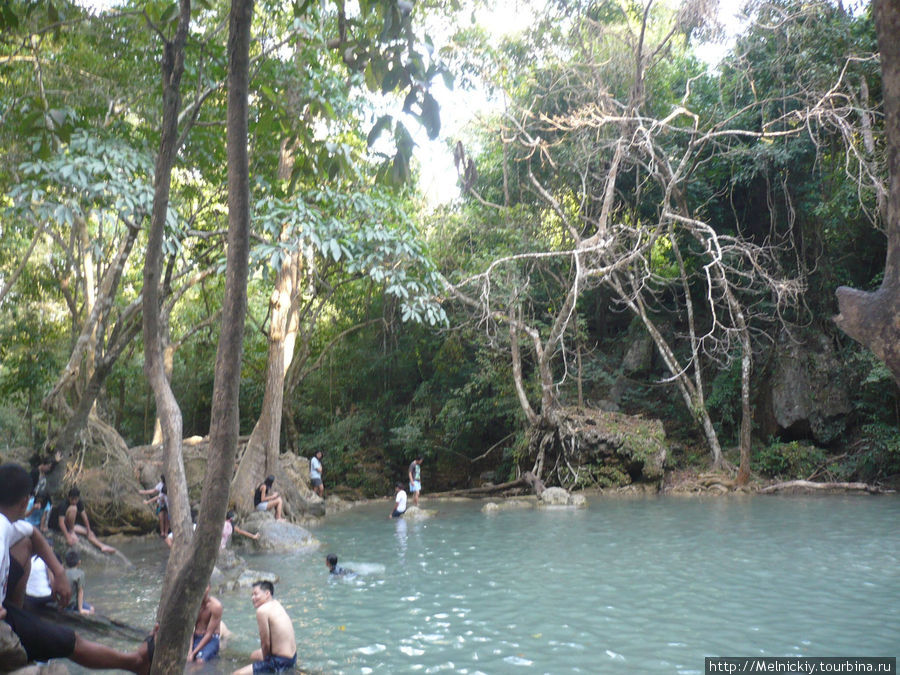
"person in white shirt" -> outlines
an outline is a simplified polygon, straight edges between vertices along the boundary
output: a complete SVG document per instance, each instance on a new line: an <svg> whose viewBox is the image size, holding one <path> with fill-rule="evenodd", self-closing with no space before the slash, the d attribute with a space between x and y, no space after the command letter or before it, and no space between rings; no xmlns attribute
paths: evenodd
<svg viewBox="0 0 900 675"><path fill-rule="evenodd" d="M324 493L324 489L322 477L323 467L321 462L323 454L321 450L317 450L314 454L310 461L310 481L313 489L319 497L323 497Z"/></svg>
<svg viewBox="0 0 900 675"><path fill-rule="evenodd" d="M395 500L393 509L390 516L392 518L399 518L406 511L407 505L407 494L403 489L403 485L398 482L395 486Z"/></svg>
<svg viewBox="0 0 900 675"><path fill-rule="evenodd" d="M102 669L122 669L143 674L149 672L152 655L152 636L134 652L122 652L85 639L66 626L46 622L21 607L31 566L32 552L40 557L52 573L51 589L60 606L67 606L71 596L70 584L61 565L43 535L29 523L21 519L25 514L32 485L31 477L25 469L14 463L0 464L0 600L2 604L0 616L19 638L29 661L47 661L54 658L67 658L91 670Z"/></svg>

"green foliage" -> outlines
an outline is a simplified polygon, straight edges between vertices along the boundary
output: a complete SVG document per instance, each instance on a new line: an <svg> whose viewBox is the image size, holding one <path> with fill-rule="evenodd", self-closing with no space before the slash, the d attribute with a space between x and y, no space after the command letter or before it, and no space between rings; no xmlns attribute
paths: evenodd
<svg viewBox="0 0 900 675"><path fill-rule="evenodd" d="M741 362L738 354L738 358L734 358L727 368L718 372L710 385L710 392L707 398L707 406L714 420L722 441L736 443L739 435L742 415L741 390Z"/></svg>
<svg viewBox="0 0 900 675"><path fill-rule="evenodd" d="M826 463L827 458L823 450L814 446L798 441L784 442L774 441L760 449L754 458L754 465L757 470L764 475L785 479L807 478L818 468Z"/></svg>

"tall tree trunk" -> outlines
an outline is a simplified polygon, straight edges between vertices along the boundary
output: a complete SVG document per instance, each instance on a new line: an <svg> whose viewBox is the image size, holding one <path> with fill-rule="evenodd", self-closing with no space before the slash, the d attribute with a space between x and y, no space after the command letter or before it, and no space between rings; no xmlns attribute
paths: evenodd
<svg viewBox="0 0 900 675"><path fill-rule="evenodd" d="M300 291L302 262L301 253L297 251L284 260L276 278L275 287L270 298L271 319L268 340L268 357L266 383L260 416L251 434L232 484L235 507L244 512L252 511L253 506L252 497L255 486L267 475L276 473L280 451L280 438L286 374L291 362L298 330L298 318L296 308L296 299Z"/></svg>
<svg viewBox="0 0 900 675"><path fill-rule="evenodd" d="M227 117L228 196L229 222L225 293L222 316L222 325L216 358L207 471L203 486L198 527L192 542L187 530L176 546L191 549L183 565L174 564L171 556L166 577L174 577L160 607L159 655L153 663L153 673L181 672L194 621L214 564L229 496L227 489L232 475L239 427L238 403L244 323L246 318L249 247L249 219L248 108L250 31L253 8L253 0L233 0L230 15L228 50L229 59ZM189 17L191 0L182 0L182 18Z"/></svg>
<svg viewBox="0 0 900 675"><path fill-rule="evenodd" d="M881 63L889 181L886 230L887 236L887 254L882 284L877 291L871 293L841 286L836 292L840 313L833 319L844 332L873 351L890 369L896 382L900 385L900 39L900 2L896 0L874 0L874 13Z"/></svg>
<svg viewBox="0 0 900 675"><path fill-rule="evenodd" d="M163 353L160 286L162 271L162 249L171 183L171 174L178 152L178 132L177 123L180 104L180 83L184 68L184 54L191 14L191 0L181 0L179 20L174 38L164 43L162 62L163 100L161 137L155 170L153 207L144 268L143 305L143 332L145 347L145 371L154 394L158 416L161 421L164 441L164 468L167 479L170 521L172 525L174 544L168 561L157 619L160 625L156 652L151 672L159 674L176 672L178 664L183 668L190 626L196 616L184 617L184 612L195 612L199 603L193 605L189 596L173 596L176 574L187 564L192 533L182 454L182 415L165 373ZM172 604L184 604L181 615L172 611Z"/></svg>

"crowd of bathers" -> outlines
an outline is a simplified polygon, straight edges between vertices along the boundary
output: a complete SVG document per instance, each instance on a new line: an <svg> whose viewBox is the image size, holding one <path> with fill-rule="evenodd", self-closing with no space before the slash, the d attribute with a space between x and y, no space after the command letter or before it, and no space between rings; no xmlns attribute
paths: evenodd
<svg viewBox="0 0 900 675"><path fill-rule="evenodd" d="M82 614L93 614L93 608L85 599L85 577L76 546L81 536L106 555L118 552L94 534L78 488L72 486L58 505L51 502L47 487L47 476L56 462L41 458L31 473L17 463L0 464L0 617L17 636L27 660L41 662L64 657L90 669L123 669L138 673L149 672L155 641L155 630L133 652L124 652L86 639L68 626L44 620L39 614L54 606ZM260 631L260 647L251 654L252 663L234 673L286 672L294 670L297 656L294 627L283 606L274 597L274 583L262 580L253 584L251 597ZM221 641L223 606L206 588L195 625L189 661L207 661L218 656ZM399 518L406 512L409 499L417 506L421 489L421 457L416 457L409 466L409 497L402 483L397 482L390 518ZM144 503L154 505L161 535L170 547L173 539L168 516L168 493L164 474L154 487L139 491L148 498ZM284 500L274 488L275 477L270 475L255 487L253 503L257 511L272 511L276 520L284 520ZM229 511L223 524L220 548L225 549L234 533L257 540L261 535L243 530L235 524L235 511ZM316 451L310 461L310 482L314 493L324 497L322 452ZM353 571L339 566L336 554L325 556L330 576L354 576ZM69 548L63 556L58 556L44 534L53 530Z"/></svg>

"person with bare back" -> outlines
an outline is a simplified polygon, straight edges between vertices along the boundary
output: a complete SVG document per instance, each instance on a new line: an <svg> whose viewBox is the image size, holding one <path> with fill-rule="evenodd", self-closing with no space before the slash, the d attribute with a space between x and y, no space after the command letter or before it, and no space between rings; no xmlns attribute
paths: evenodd
<svg viewBox="0 0 900 675"><path fill-rule="evenodd" d="M261 646L250 655L253 663L241 669L234 671L233 675L251 675L255 673L277 673L294 672L296 664L296 642L293 624L283 606L273 597L274 587L270 581L258 581L253 586L251 600L255 607Z"/></svg>

